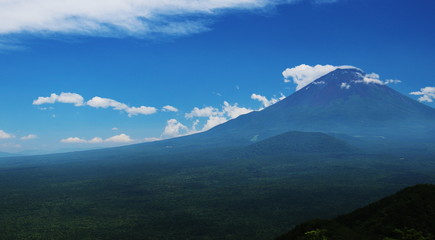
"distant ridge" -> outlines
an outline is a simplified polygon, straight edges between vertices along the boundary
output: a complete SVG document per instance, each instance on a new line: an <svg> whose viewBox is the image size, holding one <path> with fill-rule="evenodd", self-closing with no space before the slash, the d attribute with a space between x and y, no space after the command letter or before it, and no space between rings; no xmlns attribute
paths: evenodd
<svg viewBox="0 0 435 240"><path fill-rule="evenodd" d="M256 155L286 155L294 153L339 153L350 152L355 149L343 141L342 141L323 133L290 131L286 133L271 137L253 144L246 147L246 152Z"/></svg>
<svg viewBox="0 0 435 240"><path fill-rule="evenodd" d="M0 157L6 157L19 156L18 154L9 153L5 152L0 152Z"/></svg>

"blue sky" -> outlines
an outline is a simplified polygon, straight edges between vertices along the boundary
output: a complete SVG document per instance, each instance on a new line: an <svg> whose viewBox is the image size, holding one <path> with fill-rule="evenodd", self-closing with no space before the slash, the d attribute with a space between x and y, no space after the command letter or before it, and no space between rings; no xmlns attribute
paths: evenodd
<svg viewBox="0 0 435 240"><path fill-rule="evenodd" d="M163 1L97 0L90 4L85 1L23 0L20 5L13 1L0 3L0 76L1 86L0 151L7 152L37 151L43 152L106 147L166 138L201 131L247 112L260 109L294 92L297 85L292 82L284 82L283 70L301 65L353 65L369 73L378 73L382 81L390 79L402 81L389 86L434 108L435 84L433 73L435 66L435 2L424 0L409 1L401 0L353 0L319 1L309 0L287 1L245 0Z"/></svg>

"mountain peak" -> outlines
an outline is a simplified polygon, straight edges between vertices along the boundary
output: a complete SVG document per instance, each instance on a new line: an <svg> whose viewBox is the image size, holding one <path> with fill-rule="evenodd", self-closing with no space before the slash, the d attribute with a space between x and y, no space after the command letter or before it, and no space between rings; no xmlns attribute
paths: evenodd
<svg viewBox="0 0 435 240"><path fill-rule="evenodd" d="M361 83L365 82L366 74L360 69L353 67L340 67L335 70L317 79L310 84L304 88L309 89L312 85L333 84L338 86L341 88L349 89L351 83ZM381 83L380 81L377 83Z"/></svg>

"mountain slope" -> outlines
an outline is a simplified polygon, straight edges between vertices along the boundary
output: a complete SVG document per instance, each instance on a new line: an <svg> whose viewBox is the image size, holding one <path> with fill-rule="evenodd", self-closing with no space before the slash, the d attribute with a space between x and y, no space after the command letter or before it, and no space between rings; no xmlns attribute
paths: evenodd
<svg viewBox="0 0 435 240"><path fill-rule="evenodd" d="M286 155L294 153L343 153L352 151L355 149L342 141L323 133L301 132L292 131L271 137L248 146L245 151L250 154L258 156L265 155Z"/></svg>
<svg viewBox="0 0 435 240"><path fill-rule="evenodd" d="M349 214L338 217L332 220L315 220L301 224L288 233L276 239L277 240L320 239L348 240L367 239L375 240L388 239L416 239L424 240L432 239L435 234L435 185L418 185L407 188L393 195L359 209ZM309 238L309 236L316 236L319 238Z"/></svg>

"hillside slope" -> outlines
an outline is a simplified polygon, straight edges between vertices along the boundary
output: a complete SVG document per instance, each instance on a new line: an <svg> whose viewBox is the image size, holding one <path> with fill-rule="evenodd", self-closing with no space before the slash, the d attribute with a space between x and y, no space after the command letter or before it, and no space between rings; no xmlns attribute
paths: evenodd
<svg viewBox="0 0 435 240"><path fill-rule="evenodd" d="M311 132L303 132L291 131L265 139L250 145L244 150L254 156L268 155L270 156L279 155L288 155L294 153L342 153L354 151L355 149L345 142L323 133Z"/></svg>
<svg viewBox="0 0 435 240"><path fill-rule="evenodd" d="M371 204L365 207L358 209L353 212L336 218L332 220L314 220L299 225L286 234L276 239L277 240L321 239L348 240L392 240L396 239L425 240L434 239L435 233L435 185L422 184L407 188L393 195Z"/></svg>

